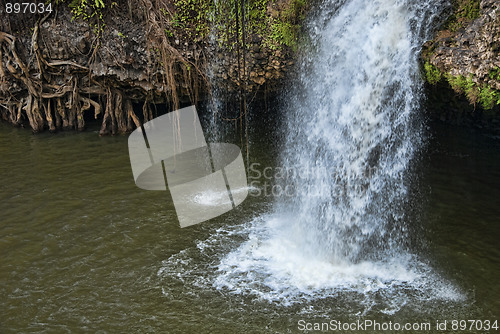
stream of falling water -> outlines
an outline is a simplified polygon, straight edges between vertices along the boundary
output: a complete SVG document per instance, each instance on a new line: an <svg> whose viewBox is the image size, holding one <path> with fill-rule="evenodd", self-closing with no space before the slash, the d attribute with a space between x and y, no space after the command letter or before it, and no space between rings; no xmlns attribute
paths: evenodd
<svg viewBox="0 0 500 334"><path fill-rule="evenodd" d="M391 314L412 301L434 300L457 301L465 298L461 292L437 274L429 265L410 250L411 224L419 224L409 214L412 203L410 193L412 181L411 165L420 147L423 128L418 118L421 96L421 81L418 68L418 54L420 47L427 38L438 15L439 2L429 0L419 1L414 0L344 1L326 0L309 26L310 51L300 65L300 77L295 89L288 95L286 140L281 159L282 167L291 172L292 177L283 181L285 187L291 187L293 195L276 197L270 212L256 216L251 222L217 230L212 237L197 244L200 251L213 252L228 235L240 235L247 239L224 254L213 268L217 274L204 282L220 290L290 305L299 301L323 298L346 292L363 303L366 311L378 303L382 312ZM179 270L178 264L187 260L180 254L166 261L160 273Z"/></svg>

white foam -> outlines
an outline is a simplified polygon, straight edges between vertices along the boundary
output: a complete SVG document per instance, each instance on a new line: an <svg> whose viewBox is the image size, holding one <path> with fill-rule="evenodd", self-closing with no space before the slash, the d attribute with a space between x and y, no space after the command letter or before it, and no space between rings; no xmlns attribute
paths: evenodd
<svg viewBox="0 0 500 334"><path fill-rule="evenodd" d="M217 206L221 205L230 204L231 202L229 199L227 191L219 191L207 190L194 196L192 200L195 203L207 206ZM241 194L248 191L249 192L254 190L254 187L242 187L240 188L232 189L231 192L236 195Z"/></svg>
<svg viewBox="0 0 500 334"><path fill-rule="evenodd" d="M283 226L290 223L289 217L263 216L254 220L251 225L240 232L248 235L248 239L237 248L223 257L217 267L217 276L212 283L216 288L238 294L249 294L270 302L277 301L287 305L312 299L325 298L344 292L358 293L370 299L377 293L383 292L388 298L381 303L387 303L387 312L393 312L406 304L413 294L420 300L442 300L457 301L466 297L452 284L446 282L433 273L432 269L410 254L402 254L380 262L367 261L356 263L336 263L310 253L301 243L297 243L298 238L290 238L290 233L283 233Z"/></svg>
<svg viewBox="0 0 500 334"><path fill-rule="evenodd" d="M338 8L338 0L325 0L323 4L324 13L317 16L310 29L314 50L303 61L299 86L304 90L291 99L283 167L295 170L325 170L329 172L316 177L296 179L297 196L290 198L277 198L272 213L254 218L250 223L219 229L206 240L198 242L196 250L180 253L165 261L159 275L178 272L182 281L197 272L194 285L287 305L347 295L349 301L361 304L364 313L375 307L382 313L393 314L408 304L423 305L437 301L463 301L465 295L451 283L441 277L424 261L404 250L402 244L406 236L408 190L405 182L412 159L420 144L420 131L413 117L419 106L418 55L416 51L425 40L439 4L433 0L347 0L333 16L331 8ZM196 200L211 205L219 200L218 194L206 194ZM210 265L197 262L193 258L210 259Z"/></svg>

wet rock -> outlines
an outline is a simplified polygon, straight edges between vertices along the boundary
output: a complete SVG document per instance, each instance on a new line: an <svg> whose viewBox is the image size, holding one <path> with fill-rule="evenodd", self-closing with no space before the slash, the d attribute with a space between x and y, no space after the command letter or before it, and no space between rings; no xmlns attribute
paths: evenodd
<svg viewBox="0 0 500 334"><path fill-rule="evenodd" d="M482 0L480 4L481 7L480 16L469 24L464 29L460 29L455 33L448 31L438 33L434 41L425 45L434 49L428 58L431 63L445 73L450 73L455 76L461 75L465 77L473 76L475 81L479 84L489 84L490 80L488 73L500 65L500 54L497 45L500 45L500 3L496 0Z"/></svg>
<svg viewBox="0 0 500 334"><path fill-rule="evenodd" d="M211 84L207 80L221 80L223 87L231 93L244 86L247 93L256 96L260 92L270 93L278 88L285 74L293 65L293 52L285 46L280 50L263 43L264 37L250 31L245 45L239 45L239 58L232 41L222 47L208 38L187 38L170 33L167 39L163 33L165 29L160 24L154 29L155 19L148 19L148 8L138 8L137 12L120 12L120 7L115 8L105 19L105 28L97 34L91 20L73 19L66 2L59 2L56 15L50 15L38 28L38 54L34 53L32 38L37 19L19 23L18 29L11 29L0 16L0 31L16 37L16 49L27 68L21 67L7 51L12 49L6 42L0 46L4 48L0 61L8 80L0 80L0 117L9 119L13 123L18 124L17 105L23 107L23 118L29 109L36 113L30 116L30 125L35 130L63 128L83 130L83 113L95 112L95 118L104 117L102 133L117 133L129 131L138 124L117 125L115 121L127 117L122 106L133 102L141 104L154 103L196 103L192 100L206 98ZM280 7L271 8L272 15L279 15ZM113 102L117 95L123 100L123 104ZM43 71L39 70L37 59L41 59ZM145 111L144 121L148 117Z"/></svg>

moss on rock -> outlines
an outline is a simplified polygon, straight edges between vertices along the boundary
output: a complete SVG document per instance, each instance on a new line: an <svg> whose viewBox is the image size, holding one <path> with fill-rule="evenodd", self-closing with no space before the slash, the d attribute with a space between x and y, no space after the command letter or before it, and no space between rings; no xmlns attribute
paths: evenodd
<svg viewBox="0 0 500 334"><path fill-rule="evenodd" d="M498 66L500 62L500 2L493 0L453 0L453 13L438 32L434 40L426 43L422 52L423 64L423 70L427 83L435 86L444 81L458 94L463 94L468 100L473 109L479 107L485 110L491 110L498 111L500 103L500 72Z"/></svg>

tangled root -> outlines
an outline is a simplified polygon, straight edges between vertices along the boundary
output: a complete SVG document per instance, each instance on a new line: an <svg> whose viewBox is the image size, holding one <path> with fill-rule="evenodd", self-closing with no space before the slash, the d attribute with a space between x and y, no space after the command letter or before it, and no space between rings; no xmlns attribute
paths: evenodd
<svg viewBox="0 0 500 334"><path fill-rule="evenodd" d="M165 33L168 20L158 9L165 5L161 0L135 0L144 10L144 19L146 27L146 44L148 48L157 50L150 65L153 69L147 71L163 82L160 92L143 91L141 99L137 99L137 93L132 101L126 85L117 86L115 81L104 78L93 79L92 66L97 60L96 52L99 47L99 42L93 45L94 49L87 65L82 65L70 60L52 60L41 45L43 41L39 36L40 27L48 16L40 20L35 24L31 38L31 49L26 51L13 34L0 31L0 117L6 121L18 126L28 126L36 133L46 130L53 132L59 129L84 131L88 118L102 119L100 135L128 133L153 117L150 104L158 100L158 95L163 95L162 99L172 110L180 108L180 96L188 97L192 104L198 102L200 86L209 86L200 65L201 61L196 54L194 61L187 59L175 48L171 46ZM143 114L138 116L134 111L133 102L143 103Z"/></svg>

